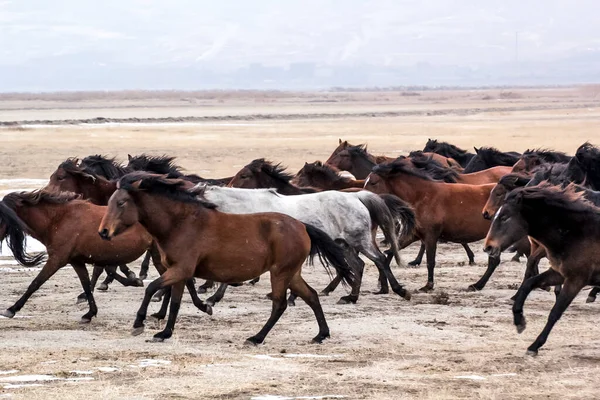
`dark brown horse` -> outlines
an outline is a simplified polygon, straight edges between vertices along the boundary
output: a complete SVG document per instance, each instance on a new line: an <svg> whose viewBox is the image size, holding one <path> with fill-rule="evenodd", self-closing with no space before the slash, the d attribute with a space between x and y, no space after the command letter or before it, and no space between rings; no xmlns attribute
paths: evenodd
<svg viewBox="0 0 600 400"><path fill-rule="evenodd" d="M415 168L408 159L399 158L395 162L377 166L367 180L365 188L376 193L392 193L413 206L417 219L416 234L401 241L400 245L401 249L418 240L424 241L426 248L428 272L428 282L421 290L428 291L434 288L435 255L438 240L459 243L468 243L483 239L487 233L490 222L481 217L481 210L495 184L479 185L451 184L433 180L426 174ZM485 285L500 261L500 257L489 257L487 271L478 282L469 286L470 290L481 290Z"/></svg>
<svg viewBox="0 0 600 400"><path fill-rule="evenodd" d="M501 251L524 235L531 236L541 243L546 249L550 263L550 270L526 280L518 290L513 307L514 323L519 334L525 330L526 323L523 313L523 305L530 292L534 289L546 286L563 284L550 313L546 325L538 337L528 348L527 353L535 356L546 341L551 330L575 297L585 285L600 285L600 264L598 260L600 237L600 209L583 198L583 192L577 192L573 185L564 189L548 185L514 189L508 196L504 204L495 217L484 245L485 251L492 255L499 255Z"/></svg>
<svg viewBox="0 0 600 400"><path fill-rule="evenodd" d="M342 273L348 282L352 283L354 276L343 257L342 249L321 231L285 215L276 213L265 213L238 215L222 213L216 210L214 205L199 197L198 192L185 190L185 181L144 173L132 173L120 179L118 189L110 199L108 209L98 229L99 234L103 239L110 240L126 233L131 226L141 223L157 241L167 271L148 286L144 300L137 314L133 334L140 334L143 330L148 305L151 297L158 288L171 286L171 304L168 321L165 329L154 336L155 340L160 341L171 337L181 301L185 281L195 276L226 283L233 283L251 279L269 271L271 279L273 308L269 319L261 331L247 340L253 344L261 343L288 306L285 297L288 287L312 308L319 326L319 334L312 340L319 343L329 336L329 330L316 292L301 277L301 266L310 255L320 254Z"/></svg>
<svg viewBox="0 0 600 400"><path fill-rule="evenodd" d="M424 152L436 153L445 157L454 159L464 168L475 155L464 150L456 146L446 142L440 142L435 139L428 139L423 151Z"/></svg>
<svg viewBox="0 0 600 400"><path fill-rule="evenodd" d="M124 279L115 274L114 266L135 261L151 246L152 238L140 224L135 224L117 240L109 243L101 240L97 235L96 228L105 213L106 207L98 206L87 201L79 200L79 195L71 193L59 193L42 191L12 193L4 197L2 203L15 212L26 225L30 234L46 246L48 253L46 262L23 296L12 306L2 313L3 316L11 318L21 309L32 294L58 270L68 264L72 265L79 278L89 305L89 311L82 318L82 322L90 322L97 312L86 264L95 265L94 273L97 280L97 270L105 267L107 272L125 286L143 286L142 282L136 279ZM10 221L3 220L3 226L0 230L13 228L7 225ZM36 259L32 266L41 263L42 259ZM155 261L160 265L158 257Z"/></svg>

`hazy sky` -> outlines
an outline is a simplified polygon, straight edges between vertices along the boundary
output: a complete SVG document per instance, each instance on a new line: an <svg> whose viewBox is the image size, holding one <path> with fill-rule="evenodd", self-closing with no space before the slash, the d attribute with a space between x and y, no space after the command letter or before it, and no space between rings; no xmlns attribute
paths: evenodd
<svg viewBox="0 0 600 400"><path fill-rule="evenodd" d="M520 60L554 60L570 54L600 50L600 2L596 0L505 0L498 1L404 0L133 0L0 0L0 64L31 64L49 57L70 57L74 60L102 64L123 63L137 66L156 64L198 65L225 70L250 64L285 65L295 62L315 62L321 65L350 65L364 62L379 65L406 65L422 61L437 64L455 64L468 66L513 61L515 56L515 32L519 32Z"/></svg>

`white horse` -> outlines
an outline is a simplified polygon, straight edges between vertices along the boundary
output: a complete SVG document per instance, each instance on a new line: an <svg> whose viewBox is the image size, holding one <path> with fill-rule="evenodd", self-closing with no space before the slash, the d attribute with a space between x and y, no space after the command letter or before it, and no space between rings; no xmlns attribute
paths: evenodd
<svg viewBox="0 0 600 400"><path fill-rule="evenodd" d="M367 191L349 192L330 191L292 196L281 195L273 189L241 189L200 185L192 189L207 200L217 205L219 210L227 213L242 214L262 212L279 212L293 217L304 223L312 225L322 230L347 249L347 258L352 265L356 265L358 279L349 296L342 297L338 303L355 303L358 299L364 264L358 256L359 252L375 263L380 273L381 293L388 293L387 281L389 281L393 291L402 297L409 299L411 295L398 282L391 271L385 257L376 244L375 235L377 227L381 228L395 258L400 266L395 220L400 222L402 236L413 233L415 222L415 217L412 208L395 196L391 195L380 196ZM221 299L226 287L222 285L217 292L207 301L213 304ZM337 276L322 293L327 294L335 289L342 278Z"/></svg>

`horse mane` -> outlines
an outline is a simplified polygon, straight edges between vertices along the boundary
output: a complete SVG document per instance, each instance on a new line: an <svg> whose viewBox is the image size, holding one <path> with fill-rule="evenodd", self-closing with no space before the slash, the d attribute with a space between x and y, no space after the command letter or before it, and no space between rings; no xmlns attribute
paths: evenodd
<svg viewBox="0 0 600 400"><path fill-rule="evenodd" d="M384 164L377 165L373 168L373 172L383 177L392 177L401 174L405 174L429 181L435 181L426 171L419 169L415 168L409 158L404 157L400 157L395 160Z"/></svg>
<svg viewBox="0 0 600 400"><path fill-rule="evenodd" d="M488 165L514 165L519 159L520 155L512 154L503 152L493 147L482 147L476 150L478 156Z"/></svg>
<svg viewBox="0 0 600 400"><path fill-rule="evenodd" d="M109 180L115 180L130 172L130 169L117 162L115 158L110 158L104 155L90 155L81 160L80 167L84 172L96 175L99 175Z"/></svg>
<svg viewBox="0 0 600 400"><path fill-rule="evenodd" d="M585 192L577 189L576 185L570 184L564 188L556 186L545 181L536 186L519 188L507 194L507 203L521 199L525 201L540 202L549 207L558 208L568 212L583 213L591 213L595 215L600 214L600 209L584 197Z"/></svg>
<svg viewBox="0 0 600 400"><path fill-rule="evenodd" d="M577 150L575 157L585 173L586 180L586 184L597 190L600 190L600 149L588 142L584 142Z"/></svg>
<svg viewBox="0 0 600 400"><path fill-rule="evenodd" d="M538 148L536 149L527 149L523 154L523 156L535 155L541 159L545 162L550 163L563 163L567 162L572 158L565 153L544 148Z"/></svg>
<svg viewBox="0 0 600 400"><path fill-rule="evenodd" d="M143 171L152 172L158 174L166 174L173 173L182 175L181 171L183 168L173 162L177 158L173 156L163 155L154 156L143 153L144 154L130 157L129 160L128 166L135 171Z"/></svg>
<svg viewBox="0 0 600 400"><path fill-rule="evenodd" d="M511 173L509 174L503 175L497 183L508 188L512 190L513 189L518 187L522 187L526 185L530 182L532 178L528 176L516 173Z"/></svg>
<svg viewBox="0 0 600 400"><path fill-rule="evenodd" d="M468 153L467 151L447 142L439 142L433 139L428 139L427 143L423 150L423 152L431 151L448 157L452 158L457 155L464 155Z"/></svg>
<svg viewBox="0 0 600 400"><path fill-rule="evenodd" d="M77 158L68 158L60 164L58 168L63 170L73 175L76 175L91 179L95 181L97 179L97 175L91 171L87 170L87 171L80 167L77 163L78 162Z"/></svg>
<svg viewBox="0 0 600 400"><path fill-rule="evenodd" d="M286 167L281 165L281 163L274 164L271 162L263 158L253 160L250 164L246 165L250 170L256 173L263 172L272 178L288 185L293 178L295 176L285 171Z"/></svg>
<svg viewBox="0 0 600 400"><path fill-rule="evenodd" d="M369 160L370 161L372 161L373 156L370 155L367 150L367 144L359 144L357 145L349 145L346 149L351 156L356 156L365 158Z"/></svg>
<svg viewBox="0 0 600 400"><path fill-rule="evenodd" d="M136 171L123 176L118 183L118 188L133 192L146 191L155 194L161 195L173 200L186 203L195 203L209 209L216 209L217 206L192 191L185 189L186 181L178 178L171 178L166 175L154 174L143 171Z"/></svg>
<svg viewBox="0 0 600 400"><path fill-rule="evenodd" d="M310 164L306 163L302 170L306 170L308 174L309 173L316 173L321 174L329 181L333 182L337 182L341 181L344 182L348 182L352 180L347 177L340 176L339 174L340 170L330 165L322 163L321 161L316 161Z"/></svg>
<svg viewBox="0 0 600 400"><path fill-rule="evenodd" d="M409 153L409 158L417 169L421 170L430 176L433 180L442 180L448 183L456 183L458 178L458 172L453 169L445 167L440 163L432 158L434 156L427 156L421 151L413 151Z"/></svg>
<svg viewBox="0 0 600 400"><path fill-rule="evenodd" d="M539 184L543 181L547 181L552 183L556 185L570 182L565 175L569 164L559 163L550 163L548 164L542 164L535 168L532 172L532 178L529 184L530 186Z"/></svg>
<svg viewBox="0 0 600 400"><path fill-rule="evenodd" d="M2 200L9 208L14 209L19 206L26 205L34 206L40 203L57 204L64 204L74 200L80 200L82 197L78 194L70 192L64 192L48 191L44 189L40 189L30 192L13 192L6 195Z"/></svg>

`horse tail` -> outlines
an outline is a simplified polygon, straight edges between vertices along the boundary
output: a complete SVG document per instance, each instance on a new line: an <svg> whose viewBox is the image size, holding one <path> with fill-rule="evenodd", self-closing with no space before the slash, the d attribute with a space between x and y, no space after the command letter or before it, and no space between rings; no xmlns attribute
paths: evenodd
<svg viewBox="0 0 600 400"><path fill-rule="evenodd" d="M355 272L349 265L344 253L344 249L339 245L328 235L320 229L308 224L304 224L311 241L311 247L309 255L309 262L312 263L315 255L318 255L319 259L325 268L327 272L331 275L330 267L332 266L336 271L343 278L343 282L352 286L356 278Z"/></svg>
<svg viewBox="0 0 600 400"><path fill-rule="evenodd" d="M0 202L0 224L5 226L5 237L9 248L12 252L15 259L22 265L28 267L34 267L40 264L43 260L45 256L45 253L40 253L36 255L31 255L26 252L26 236L25 231L29 229L26 224L22 221L12 209L2 202ZM1 243L2 238L0 238Z"/></svg>
<svg viewBox="0 0 600 400"><path fill-rule="evenodd" d="M393 255L398 265L402 265L399 252L398 243L398 238L396 230L395 217L400 221L400 238L413 233L415 228L415 214L411 207L406 203L394 195L385 194L380 196L369 192L361 192L362 194L359 198L368 210L373 222L380 227L386 240L389 244Z"/></svg>

